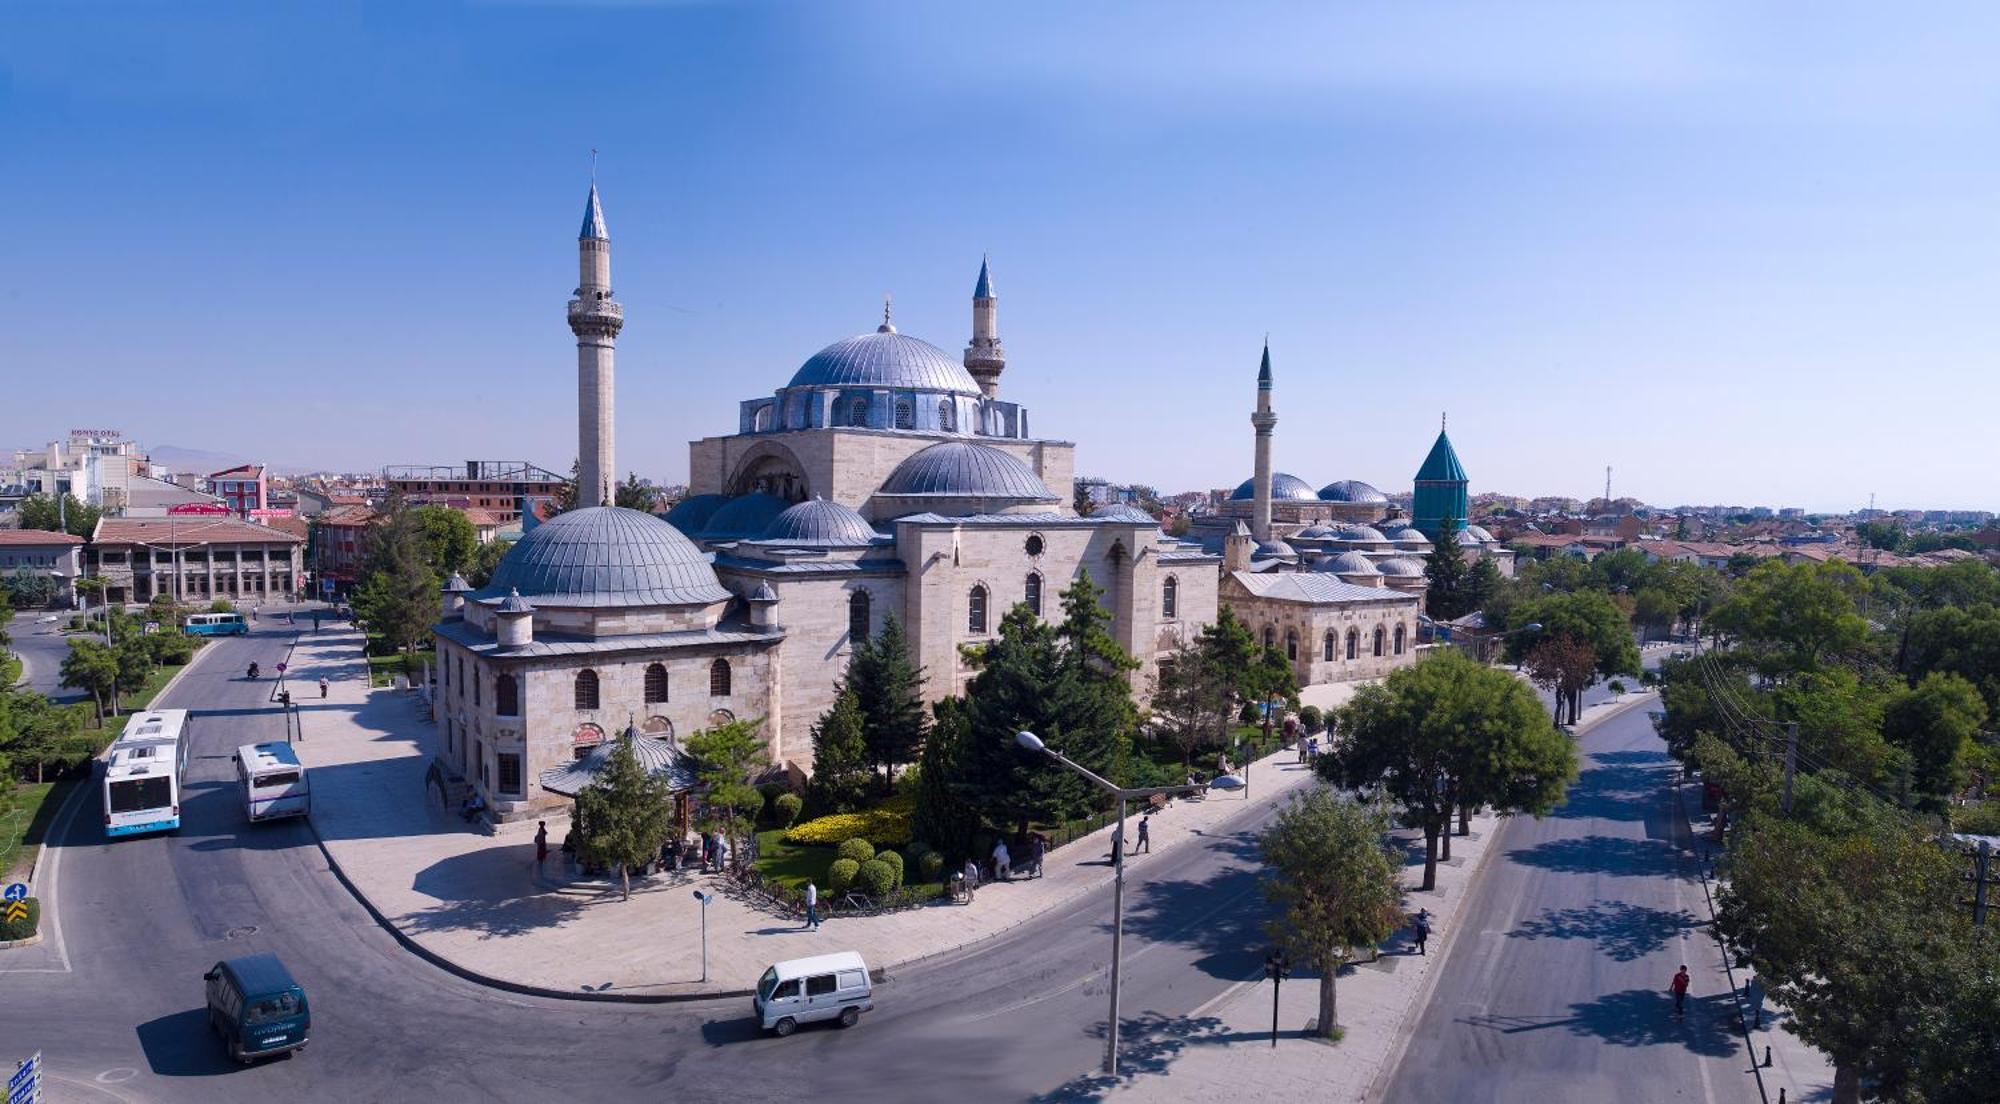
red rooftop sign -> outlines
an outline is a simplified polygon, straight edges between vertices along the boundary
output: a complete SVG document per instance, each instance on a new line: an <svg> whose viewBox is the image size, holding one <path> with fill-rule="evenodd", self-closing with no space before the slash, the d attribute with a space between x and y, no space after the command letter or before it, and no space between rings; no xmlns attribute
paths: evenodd
<svg viewBox="0 0 2000 1104"><path fill-rule="evenodd" d="M172 516L229 516L232 512L227 506L213 503L192 502L173 505L168 508L167 513Z"/></svg>

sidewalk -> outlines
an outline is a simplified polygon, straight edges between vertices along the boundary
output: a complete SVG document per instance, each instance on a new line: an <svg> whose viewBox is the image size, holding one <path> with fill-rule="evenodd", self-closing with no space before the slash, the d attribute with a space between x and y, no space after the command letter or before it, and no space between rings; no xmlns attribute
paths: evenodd
<svg viewBox="0 0 2000 1104"><path fill-rule="evenodd" d="M315 828L342 875L368 904L421 950L478 977L512 987L603 999L666 999L744 993L770 961L835 949L858 950L873 966L889 968L977 943L1109 883L1109 827L1049 854L1046 877L981 886L973 906L936 905L872 917L829 918L818 933L720 891L722 879L685 872L634 879L632 900L621 901L617 886L595 881L567 883L558 852L538 876L533 863L534 820L504 824L487 836L428 803L423 782L438 730L422 716L416 693L368 689L360 635L344 628L304 634L290 660L290 685L302 716L301 759L311 771ZM1251 806L1240 793L1218 793L1202 801L1179 801L1151 821L1152 851L1163 853ZM1257 805L1278 799L1312 777L1284 750L1251 766L1251 798ZM709 983L701 983L701 907L692 895L695 888L716 892L708 911ZM550 837L559 841L568 828L567 816L548 817ZM330 681L330 697L321 701L315 683L324 674Z"/></svg>
<svg viewBox="0 0 2000 1104"><path fill-rule="evenodd" d="M1758 1064L1757 1079L1766 1104L1778 1101L1781 1091L1788 1102L1832 1099L1834 1070L1829 1059L1782 1026L1791 1014L1767 996L1762 1001L1761 1027L1756 1022L1746 993L1755 973L1748 965L1736 966L1725 948L1724 955L1742 1025L1748 1026L1748 1039L1753 1060ZM1701 810L1702 781L1698 778L1678 784L1677 792L1689 829L1693 852L1700 857L1704 890L1708 897L1710 924L1715 920L1716 893L1723 883L1712 875L1713 862L1722 849L1713 834L1715 815ZM1771 1066L1763 1066L1768 1051Z"/></svg>

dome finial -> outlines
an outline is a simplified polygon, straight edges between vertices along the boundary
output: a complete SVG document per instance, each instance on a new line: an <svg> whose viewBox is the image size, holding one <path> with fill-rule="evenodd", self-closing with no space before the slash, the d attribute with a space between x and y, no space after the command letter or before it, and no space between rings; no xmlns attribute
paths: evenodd
<svg viewBox="0 0 2000 1104"><path fill-rule="evenodd" d="M879 333L897 333L892 321L892 294L884 292L883 320L877 331Z"/></svg>

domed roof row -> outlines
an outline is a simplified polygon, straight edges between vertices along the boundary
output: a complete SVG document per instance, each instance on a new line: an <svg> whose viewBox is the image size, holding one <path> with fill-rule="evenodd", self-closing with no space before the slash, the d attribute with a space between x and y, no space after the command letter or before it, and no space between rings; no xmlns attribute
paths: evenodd
<svg viewBox="0 0 2000 1104"><path fill-rule="evenodd" d="M655 515L629 509L601 506L571 510L531 529L506 554L486 587L475 593L477 599L503 600L516 593L536 606L695 605L727 600L731 594L721 586L706 556L682 532Z"/></svg>
<svg viewBox="0 0 2000 1104"><path fill-rule="evenodd" d="M927 342L899 333L886 323L879 331L836 341L807 360L792 377L788 387L847 387L915 390L979 396L982 389L959 361Z"/></svg>
<svg viewBox="0 0 2000 1104"><path fill-rule="evenodd" d="M1355 480L1340 480L1329 484L1319 490L1317 498L1327 501L1369 504L1384 504L1389 501L1387 495L1370 484Z"/></svg>
<svg viewBox="0 0 2000 1104"><path fill-rule="evenodd" d="M1272 497L1274 501L1326 501L1365 504L1386 504L1389 500L1386 494L1369 484L1354 480L1342 480L1331 483L1316 492L1303 480L1289 473L1274 472L1272 476ZM1255 496L1255 477L1240 484L1230 495L1230 501L1252 501Z"/></svg>

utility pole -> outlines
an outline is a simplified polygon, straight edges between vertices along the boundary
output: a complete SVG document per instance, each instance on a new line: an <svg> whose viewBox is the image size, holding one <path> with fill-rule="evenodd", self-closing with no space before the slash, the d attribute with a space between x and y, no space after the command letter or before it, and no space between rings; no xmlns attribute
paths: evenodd
<svg viewBox="0 0 2000 1104"><path fill-rule="evenodd" d="M1786 722L1786 741L1781 808L1783 812L1789 814L1793 803L1793 786L1796 767L1798 722Z"/></svg>

